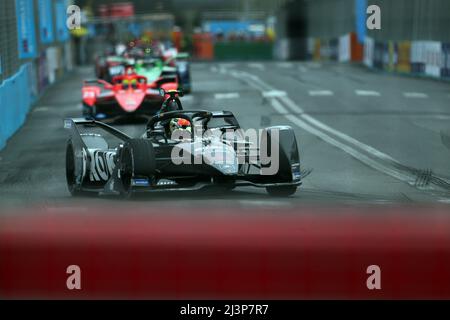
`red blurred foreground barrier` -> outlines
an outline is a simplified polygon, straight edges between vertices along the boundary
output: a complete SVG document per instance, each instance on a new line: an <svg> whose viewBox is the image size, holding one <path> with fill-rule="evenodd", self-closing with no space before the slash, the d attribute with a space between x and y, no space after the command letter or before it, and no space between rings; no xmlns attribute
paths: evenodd
<svg viewBox="0 0 450 320"><path fill-rule="evenodd" d="M0 297L5 298L171 298L178 299L201 298L245 298L264 299L295 298L450 298L450 207L401 207L381 207L371 208L296 208L271 210L243 209L213 211L205 208L179 214L176 208L160 208L134 209L133 213L120 209L75 213L55 210L29 213L3 214L0 218ZM74 284L77 275L82 289L68 290L67 282ZM370 276L369 283L380 285L381 289L368 290L367 281ZM72 265L79 266L81 273L71 270L67 273L67 268ZM380 268L379 273L369 268L374 265Z"/></svg>

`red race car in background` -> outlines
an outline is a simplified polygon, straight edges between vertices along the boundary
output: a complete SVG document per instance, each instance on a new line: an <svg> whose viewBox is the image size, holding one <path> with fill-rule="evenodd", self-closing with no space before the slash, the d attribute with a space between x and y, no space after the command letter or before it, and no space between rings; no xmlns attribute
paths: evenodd
<svg viewBox="0 0 450 320"><path fill-rule="evenodd" d="M112 84L100 79L85 81L82 88L83 116L97 120L113 120L120 117L141 116L152 116L160 110L166 96L163 92L177 90L179 86L177 76L163 76L151 83L147 83L147 78L136 74L132 68L127 68L125 74L113 77Z"/></svg>

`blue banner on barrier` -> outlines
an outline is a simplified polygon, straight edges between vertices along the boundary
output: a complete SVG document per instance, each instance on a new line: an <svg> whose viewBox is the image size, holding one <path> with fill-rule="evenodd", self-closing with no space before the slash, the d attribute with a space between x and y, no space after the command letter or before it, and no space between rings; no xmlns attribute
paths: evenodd
<svg viewBox="0 0 450 320"><path fill-rule="evenodd" d="M38 0L39 24L40 38L41 42L45 44L52 43L54 40L53 23L52 4L52 0Z"/></svg>
<svg viewBox="0 0 450 320"><path fill-rule="evenodd" d="M18 32L18 50L20 59L28 58L32 58L36 57L37 53L37 48L35 32L34 13L33 4L33 0L16 0L17 34Z"/></svg>
<svg viewBox="0 0 450 320"><path fill-rule="evenodd" d="M66 11L68 6L66 0L56 0L55 4L56 26L57 37L58 41L63 42L67 41L69 39L70 33L69 35L69 30L66 24L67 20L67 15Z"/></svg>
<svg viewBox="0 0 450 320"><path fill-rule="evenodd" d="M31 84L30 73L31 64L28 63L21 67L20 71L12 77L4 81L0 86L0 150L5 146L6 142L24 123L32 102L32 97L28 90Z"/></svg>
<svg viewBox="0 0 450 320"><path fill-rule="evenodd" d="M367 15L366 10L367 12L367 0L355 0L355 4L356 30L357 38L359 43L363 44L367 33L366 23Z"/></svg>

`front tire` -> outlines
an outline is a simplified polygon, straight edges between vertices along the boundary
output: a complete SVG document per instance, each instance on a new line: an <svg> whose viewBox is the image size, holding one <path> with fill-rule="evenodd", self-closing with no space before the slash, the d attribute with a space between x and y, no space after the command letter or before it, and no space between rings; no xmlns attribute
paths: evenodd
<svg viewBox="0 0 450 320"><path fill-rule="evenodd" d="M275 186L271 187L266 187L266 191L267 191L269 195L276 197L288 197L294 195L297 190L297 186Z"/></svg>

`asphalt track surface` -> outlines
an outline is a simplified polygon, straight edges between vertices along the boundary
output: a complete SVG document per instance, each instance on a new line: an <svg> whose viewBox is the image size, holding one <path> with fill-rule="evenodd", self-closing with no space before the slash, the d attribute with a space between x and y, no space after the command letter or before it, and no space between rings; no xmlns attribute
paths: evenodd
<svg viewBox="0 0 450 320"><path fill-rule="evenodd" d="M7 145L0 153L0 209L31 206L49 208L65 208L100 205L122 206L131 210L134 205L184 208L194 206L211 208L238 207L272 208L311 205L359 204L368 205L402 204L450 204L450 88L449 83L373 72L359 66L315 62L263 63L192 63L193 93L182 98L184 109L231 110L244 128L261 128L272 125L289 125L294 128L299 144L302 168L311 172L293 197L285 198L274 198L267 195L264 189L242 188L226 193L202 192L151 194L137 200L125 201L114 198L72 198L67 190L65 178L65 145L69 134L63 128L63 118L81 116L81 80L93 77L93 67L78 68L69 76L50 88L31 111L24 126L8 141ZM141 135L143 123L124 124L116 122L117 127L134 136Z"/></svg>

